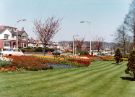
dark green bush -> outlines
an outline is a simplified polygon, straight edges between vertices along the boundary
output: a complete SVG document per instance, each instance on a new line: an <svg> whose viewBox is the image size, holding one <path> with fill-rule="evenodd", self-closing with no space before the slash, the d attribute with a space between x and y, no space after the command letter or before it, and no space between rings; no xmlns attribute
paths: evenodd
<svg viewBox="0 0 135 97"><path fill-rule="evenodd" d="M134 80L135 78L135 50L133 50L130 54L128 60L127 69L124 71L127 73L132 72L134 76Z"/></svg>
<svg viewBox="0 0 135 97"><path fill-rule="evenodd" d="M122 55L120 49L118 49L120 48L116 49L115 53L114 58L116 62L116 64L119 64L122 60Z"/></svg>
<svg viewBox="0 0 135 97"><path fill-rule="evenodd" d="M28 48L21 48L22 52L34 52L34 48L30 47L26 47Z"/></svg>
<svg viewBox="0 0 135 97"><path fill-rule="evenodd" d="M48 51L53 52L54 50L55 49L51 48L46 47L45 50L45 52L50 52Z"/></svg>
<svg viewBox="0 0 135 97"><path fill-rule="evenodd" d="M34 52L42 52L43 50L43 48L41 47L36 47L38 48L34 48Z"/></svg>
<svg viewBox="0 0 135 97"><path fill-rule="evenodd" d="M31 48L33 47L28 47L26 48L19 48L23 51L21 52L43 52L43 49L45 49L41 47L37 47ZM46 47L45 50L45 52L50 52L48 51L53 52L54 50L55 49L51 48Z"/></svg>
<svg viewBox="0 0 135 97"><path fill-rule="evenodd" d="M89 52L87 51L80 51L80 53L79 51L80 55L89 55Z"/></svg>
<svg viewBox="0 0 135 97"><path fill-rule="evenodd" d="M7 61L1 61L0 59L0 67L8 66L12 63L11 62Z"/></svg>

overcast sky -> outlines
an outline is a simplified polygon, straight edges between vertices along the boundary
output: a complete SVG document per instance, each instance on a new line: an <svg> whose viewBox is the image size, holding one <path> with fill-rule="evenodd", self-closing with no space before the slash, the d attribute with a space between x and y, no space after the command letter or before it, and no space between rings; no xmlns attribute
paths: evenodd
<svg viewBox="0 0 135 97"><path fill-rule="evenodd" d="M34 33L33 32L33 23L34 19L43 19L51 16L55 16L57 18L63 18L62 22L61 23L61 29L56 35L53 40L57 41L66 40L73 40L73 35L78 35L79 38L85 37L85 40L94 40L98 37L103 37L105 41L112 41L113 37L112 38L112 34L116 32L117 27L122 23L125 16L128 12L129 6L131 2L131 0L0 0L0 24L3 25L15 26L19 28L24 27L25 29L31 37L35 37ZM18 25L16 21L20 19L26 19L28 20L24 22L20 22ZM90 23L80 23L80 21L90 21Z"/></svg>

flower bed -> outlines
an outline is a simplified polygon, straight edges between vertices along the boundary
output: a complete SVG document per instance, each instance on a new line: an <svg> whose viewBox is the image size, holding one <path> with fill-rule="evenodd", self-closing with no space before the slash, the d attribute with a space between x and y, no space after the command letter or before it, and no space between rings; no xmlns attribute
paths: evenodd
<svg viewBox="0 0 135 97"><path fill-rule="evenodd" d="M46 63L49 62L44 60L43 60L39 58L31 56L8 56L6 57L12 59L11 64L13 66L15 66L20 69L21 68L22 69L35 71L38 70L45 70L51 68L49 67L48 67Z"/></svg>
<svg viewBox="0 0 135 97"><path fill-rule="evenodd" d="M91 62L89 59L90 58L77 58L71 57L67 56L69 57L64 56L64 59L63 57L57 58L56 59L51 57L48 58L45 56L46 57L42 56L43 57L35 56L6 56L6 58L4 58L0 59L4 61L1 61L0 66L0 71L9 71L22 70L22 69L26 70L30 70L34 71L41 70L52 69L53 67L68 68L76 67L89 66ZM53 66L56 65L58 66Z"/></svg>

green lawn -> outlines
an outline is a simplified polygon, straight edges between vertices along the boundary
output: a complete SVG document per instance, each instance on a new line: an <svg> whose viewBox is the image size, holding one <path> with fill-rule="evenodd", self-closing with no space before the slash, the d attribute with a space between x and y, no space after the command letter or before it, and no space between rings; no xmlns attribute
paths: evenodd
<svg viewBox="0 0 135 97"><path fill-rule="evenodd" d="M31 72L32 71L26 72L20 72L0 73L0 97L135 97L135 82L133 81L123 80L119 77L124 77L129 76L124 73L124 71L126 67L126 62L124 62L120 65L116 65L111 62L102 62L98 61L93 63L90 67L86 68L80 68L64 69L60 69L43 71Z"/></svg>

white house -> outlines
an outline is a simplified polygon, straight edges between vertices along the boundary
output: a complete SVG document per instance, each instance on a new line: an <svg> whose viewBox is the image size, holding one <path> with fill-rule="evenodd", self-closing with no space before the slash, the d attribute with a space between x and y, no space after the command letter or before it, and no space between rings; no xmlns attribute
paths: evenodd
<svg viewBox="0 0 135 97"><path fill-rule="evenodd" d="M0 49L5 49L9 48L7 49L11 48L22 47L27 47L27 41L28 37L27 33L23 30L24 31L18 31L17 28L8 26L0 26Z"/></svg>

